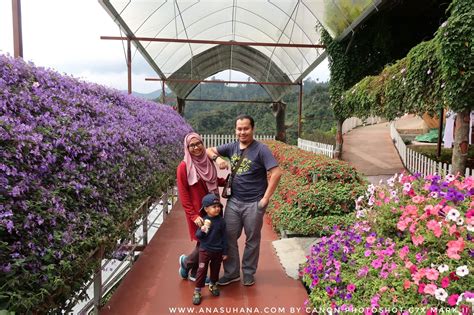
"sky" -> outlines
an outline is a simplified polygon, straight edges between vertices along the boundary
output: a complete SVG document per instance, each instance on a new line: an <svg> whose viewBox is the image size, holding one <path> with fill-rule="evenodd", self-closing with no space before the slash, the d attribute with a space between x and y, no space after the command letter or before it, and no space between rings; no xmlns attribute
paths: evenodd
<svg viewBox="0 0 474 315"><path fill-rule="evenodd" d="M36 66L51 68L61 73L71 75L82 80L101 84L121 90L127 90L127 72L125 52L126 44L120 41L108 40L101 40L99 36L122 36L119 29L97 0L21 0L21 4L23 43L23 58L28 61L32 61ZM159 82L144 80L150 77L158 77L132 45L132 88L134 92L149 93L162 88ZM13 54L12 0L0 0L0 54ZM329 75L328 64L327 59L307 76L320 81L329 81ZM226 71L215 76L219 79L247 80L247 76L242 73Z"/></svg>

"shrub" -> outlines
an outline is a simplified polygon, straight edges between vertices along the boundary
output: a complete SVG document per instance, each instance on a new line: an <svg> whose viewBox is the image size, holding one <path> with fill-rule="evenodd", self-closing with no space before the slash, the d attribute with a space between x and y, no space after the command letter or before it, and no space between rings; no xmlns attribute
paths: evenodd
<svg viewBox="0 0 474 315"><path fill-rule="evenodd" d="M358 199L359 215L364 220L345 230L336 230L329 238L325 238L313 248L304 267L302 274L304 281L311 291L308 303L312 306L320 306L343 310L365 308L368 314L373 308L387 308L408 314L409 309L416 313L422 306L429 314L434 314L442 308L467 312L474 304L474 291L472 293L474 244L472 235L474 231L474 178L460 180L450 175L444 179L437 176L428 176L424 178L418 176L400 175L388 180L386 186L369 186L366 197Z"/></svg>
<svg viewBox="0 0 474 315"><path fill-rule="evenodd" d="M191 129L180 116L169 107L146 101L94 84L90 84L5 56L0 57L0 175L0 307L23 313L33 310L44 313L48 308L59 307L82 286L95 267L85 262L89 254L102 241L114 241L124 235L129 224L124 224L140 201L148 195L154 195L173 180L175 167L182 156L182 139Z"/></svg>
<svg viewBox="0 0 474 315"><path fill-rule="evenodd" d="M347 225L354 221L355 199L365 191L363 180L354 169L344 162L331 159L327 157L309 152L275 141L268 141L267 143L283 169L283 176L267 211L272 221L272 225L277 231L281 229L304 235L319 235L329 233L328 229L334 225Z"/></svg>

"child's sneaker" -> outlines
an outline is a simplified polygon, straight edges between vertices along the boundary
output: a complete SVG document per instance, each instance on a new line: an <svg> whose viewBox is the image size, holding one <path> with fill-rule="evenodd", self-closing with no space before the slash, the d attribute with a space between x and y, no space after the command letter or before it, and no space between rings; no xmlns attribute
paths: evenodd
<svg viewBox="0 0 474 315"><path fill-rule="evenodd" d="M186 255L182 254L179 258L179 273L182 279L186 279L188 278L188 274L189 270L186 268L185 261Z"/></svg>
<svg viewBox="0 0 474 315"><path fill-rule="evenodd" d="M220 294L220 292L218 288L217 284L215 284L209 283L209 289L213 296L219 296Z"/></svg>
<svg viewBox="0 0 474 315"><path fill-rule="evenodd" d="M195 291L193 295L192 301L194 305L199 305L201 302L201 293L196 291Z"/></svg>

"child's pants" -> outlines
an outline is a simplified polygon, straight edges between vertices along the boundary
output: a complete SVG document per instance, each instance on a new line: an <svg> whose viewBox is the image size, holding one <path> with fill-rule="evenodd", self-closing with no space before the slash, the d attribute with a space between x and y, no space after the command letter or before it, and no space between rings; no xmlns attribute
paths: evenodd
<svg viewBox="0 0 474 315"><path fill-rule="evenodd" d="M199 249L199 258L198 269L196 279L196 288L202 288L205 284L205 280L207 273L208 266L210 266L210 279L211 283L215 283L218 281L220 268L222 261L222 252L213 252L207 251L203 249Z"/></svg>

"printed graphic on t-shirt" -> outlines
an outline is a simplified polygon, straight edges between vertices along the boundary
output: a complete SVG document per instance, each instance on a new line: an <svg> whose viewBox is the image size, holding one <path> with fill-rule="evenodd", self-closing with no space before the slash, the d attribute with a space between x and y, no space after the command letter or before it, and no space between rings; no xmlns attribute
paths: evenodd
<svg viewBox="0 0 474 315"><path fill-rule="evenodd" d="M239 168L236 173L237 174L241 174L250 170L250 168L252 161L250 160L246 157L244 157L241 163ZM232 155L231 160L232 169L233 168L235 168L240 158L240 156L235 154L236 155Z"/></svg>

